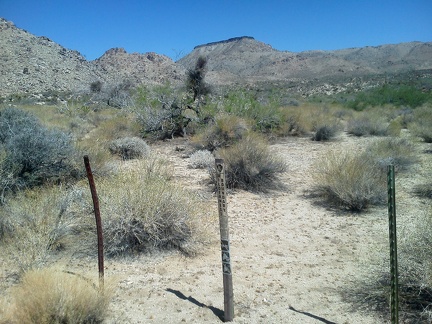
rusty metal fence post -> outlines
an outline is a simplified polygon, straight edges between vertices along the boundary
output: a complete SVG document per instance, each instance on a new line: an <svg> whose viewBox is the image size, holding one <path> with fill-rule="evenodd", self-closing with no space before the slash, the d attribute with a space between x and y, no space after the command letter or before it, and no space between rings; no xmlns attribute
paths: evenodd
<svg viewBox="0 0 432 324"><path fill-rule="evenodd" d="M89 158L86 154L84 157L84 162L88 179L92 197L94 209L96 225L97 234L98 250L98 259L99 281L99 288L102 290L104 286L104 262L103 241L103 237L102 224L100 212L98 196L97 194L94 180L90 164Z"/></svg>
<svg viewBox="0 0 432 324"><path fill-rule="evenodd" d="M388 190L388 204L389 226L390 255L390 263L391 285L390 307L391 309L391 323L398 323L398 297L399 293L398 278L398 270L397 247L396 224L396 211L395 188L395 184L394 165L389 165L388 168L387 178Z"/></svg>
<svg viewBox="0 0 432 324"><path fill-rule="evenodd" d="M215 162L217 182L218 201L218 205L220 228L221 244L222 264L223 276L224 298L224 322L232 321L234 316L233 291L232 273L230 253L230 247L229 234L228 219L227 206L226 193L225 172L223 159L216 159Z"/></svg>

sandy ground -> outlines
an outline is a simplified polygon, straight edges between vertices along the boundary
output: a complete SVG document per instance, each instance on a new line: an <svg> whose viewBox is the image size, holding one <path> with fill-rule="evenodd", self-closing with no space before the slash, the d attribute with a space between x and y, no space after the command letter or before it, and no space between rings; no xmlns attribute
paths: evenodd
<svg viewBox="0 0 432 324"><path fill-rule="evenodd" d="M360 312L341 295L358 276L361 263L368 260L370 249L387 249L387 211L385 206L370 210L360 215L326 208L308 193L312 186L311 171L316 157L329 148L343 145L355 149L364 144L365 140L344 136L331 143L312 142L309 138L289 138L272 145L273 150L285 158L289 169L282 177L288 189L268 194L257 194L241 191L230 193L228 200L234 294L234 323L386 323L390 321L374 313ZM156 257L143 256L132 261L107 261L106 275L117 277L118 287L111 308L109 323L221 323L223 318L223 285L217 223L214 227L214 242L195 258L188 258L175 253ZM217 214L217 200L205 182L207 171L190 169L186 158L175 147L180 143L167 143L153 147L159 154L168 158L174 165L176 180L195 190L201 191Z"/></svg>
<svg viewBox="0 0 432 324"><path fill-rule="evenodd" d="M312 141L308 138L288 138L280 140L271 146L274 152L283 156L289 169L282 177L287 189L266 194L257 194L239 190L228 194L228 203L234 295L234 323L389 323L389 315L384 317L376 313L360 311L357 306L346 301L343 295L364 271L364 264L373 260L371 251L388 251L387 206L373 208L361 214L354 214L330 208L311 195L313 165L319 155L331 148L358 149L371 139L350 137L344 134L334 141L325 143ZM106 323L223 323L223 284L217 213L217 198L207 183L208 175L205 170L190 168L185 153L175 148L188 145L184 139L153 145L153 150L170 161L174 169L174 180L199 193L212 209L215 216L210 226L212 230L211 243L196 257L185 257L176 252L121 260L106 259L105 264L105 275L108 281L113 278L117 285ZM403 181L397 180L400 190L397 195L399 215L412 215L414 210L424 208L421 201L416 200L408 193L415 181L407 177ZM80 273L97 273L97 261L81 259L69 262L68 270ZM427 172L418 168L417 173Z"/></svg>

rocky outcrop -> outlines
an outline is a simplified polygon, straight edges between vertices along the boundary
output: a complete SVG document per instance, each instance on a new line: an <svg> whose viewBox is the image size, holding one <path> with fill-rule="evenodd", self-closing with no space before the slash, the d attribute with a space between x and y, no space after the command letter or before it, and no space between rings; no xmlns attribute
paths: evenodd
<svg viewBox="0 0 432 324"><path fill-rule="evenodd" d="M167 81L178 82L185 76L184 67L176 65L170 58L154 53L139 54L135 53L129 54L123 49L110 49L99 59L92 61L87 61L78 51L67 49L44 36L38 37L22 29L18 28L10 21L0 18L0 85L0 97L16 93L41 93L49 91L66 91L79 92L88 91L92 82L99 81L106 87L111 87L125 81L135 84L144 83L163 83Z"/></svg>

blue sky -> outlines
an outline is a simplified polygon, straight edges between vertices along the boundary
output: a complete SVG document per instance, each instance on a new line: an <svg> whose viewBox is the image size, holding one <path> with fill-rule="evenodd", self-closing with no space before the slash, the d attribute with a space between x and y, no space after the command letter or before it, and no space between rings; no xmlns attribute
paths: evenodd
<svg viewBox="0 0 432 324"><path fill-rule="evenodd" d="M129 0L118 1L70 0L66 1L58 0L45 1L29 0L0 0L0 17L13 21L16 26L38 36L45 36L69 49L77 50L89 60L97 59L107 50L114 47L123 47L128 52L154 52L167 55L176 60L189 53L197 45L226 39L239 36L251 36L260 41L269 44L276 49L297 52L308 50L330 50L354 47L372 46L412 41L432 41L432 0L304 0L300 1L252 0L219 0L207 1L177 0L165 1Z"/></svg>

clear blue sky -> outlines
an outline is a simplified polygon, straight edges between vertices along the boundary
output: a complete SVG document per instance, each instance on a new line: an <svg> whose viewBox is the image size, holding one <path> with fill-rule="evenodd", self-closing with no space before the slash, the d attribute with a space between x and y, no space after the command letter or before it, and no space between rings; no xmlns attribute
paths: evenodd
<svg viewBox="0 0 432 324"><path fill-rule="evenodd" d="M269 44L276 49L297 52L308 50L328 50L415 41L432 41L432 0L291 0L263 0L196 0L153 0L106 0L102 1L88 0L0 0L0 17L13 21L16 26L38 36L45 36L69 49L77 50L89 60L97 59L107 50L114 47L123 47L128 52L155 52L177 59L189 53L194 46L239 36L251 36L260 41Z"/></svg>

